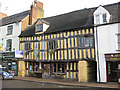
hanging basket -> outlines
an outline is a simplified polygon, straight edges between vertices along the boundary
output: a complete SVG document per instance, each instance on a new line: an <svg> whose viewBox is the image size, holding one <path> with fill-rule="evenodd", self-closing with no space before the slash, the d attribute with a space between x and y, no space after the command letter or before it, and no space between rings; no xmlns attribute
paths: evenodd
<svg viewBox="0 0 120 90"><path fill-rule="evenodd" d="M49 52L51 54L52 54L56 51L51 49L50 49Z"/></svg>

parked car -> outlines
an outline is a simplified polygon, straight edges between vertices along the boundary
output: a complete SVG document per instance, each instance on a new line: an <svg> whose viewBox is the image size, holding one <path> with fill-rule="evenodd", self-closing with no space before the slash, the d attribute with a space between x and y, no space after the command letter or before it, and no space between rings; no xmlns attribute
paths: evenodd
<svg viewBox="0 0 120 90"><path fill-rule="evenodd" d="M4 67L0 67L0 75L2 80L7 79L13 79L14 77L14 73L13 73L10 71L6 69L8 68Z"/></svg>

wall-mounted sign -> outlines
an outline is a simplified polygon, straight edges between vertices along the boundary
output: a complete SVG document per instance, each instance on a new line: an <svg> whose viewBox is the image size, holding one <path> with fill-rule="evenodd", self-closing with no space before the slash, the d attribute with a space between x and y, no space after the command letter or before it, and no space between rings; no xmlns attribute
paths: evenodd
<svg viewBox="0 0 120 90"><path fill-rule="evenodd" d="M21 50L16 50L15 53L15 58L23 58L23 51Z"/></svg>
<svg viewBox="0 0 120 90"><path fill-rule="evenodd" d="M3 58L15 58L15 52L4 52L6 53L2 53Z"/></svg>
<svg viewBox="0 0 120 90"><path fill-rule="evenodd" d="M105 57L106 61L120 61L120 53L115 53L111 54L105 54Z"/></svg>

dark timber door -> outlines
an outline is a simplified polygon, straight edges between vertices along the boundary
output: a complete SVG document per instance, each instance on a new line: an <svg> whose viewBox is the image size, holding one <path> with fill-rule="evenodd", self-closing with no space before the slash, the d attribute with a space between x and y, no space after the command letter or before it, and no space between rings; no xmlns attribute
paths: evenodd
<svg viewBox="0 0 120 90"><path fill-rule="evenodd" d="M118 80L118 64L115 60L114 62L111 61L106 63L109 65L107 65L108 77L108 82L117 82Z"/></svg>

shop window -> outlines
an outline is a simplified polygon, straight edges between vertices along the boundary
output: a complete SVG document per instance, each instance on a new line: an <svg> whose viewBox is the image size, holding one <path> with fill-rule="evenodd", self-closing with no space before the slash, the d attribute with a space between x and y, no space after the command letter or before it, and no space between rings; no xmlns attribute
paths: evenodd
<svg viewBox="0 0 120 90"><path fill-rule="evenodd" d="M13 30L13 25L11 25L7 27L7 35L11 35Z"/></svg>
<svg viewBox="0 0 120 90"><path fill-rule="evenodd" d="M6 51L11 51L12 49L12 39L8 39L6 43Z"/></svg>
<svg viewBox="0 0 120 90"><path fill-rule="evenodd" d="M25 43L25 50L31 50L31 43Z"/></svg>

